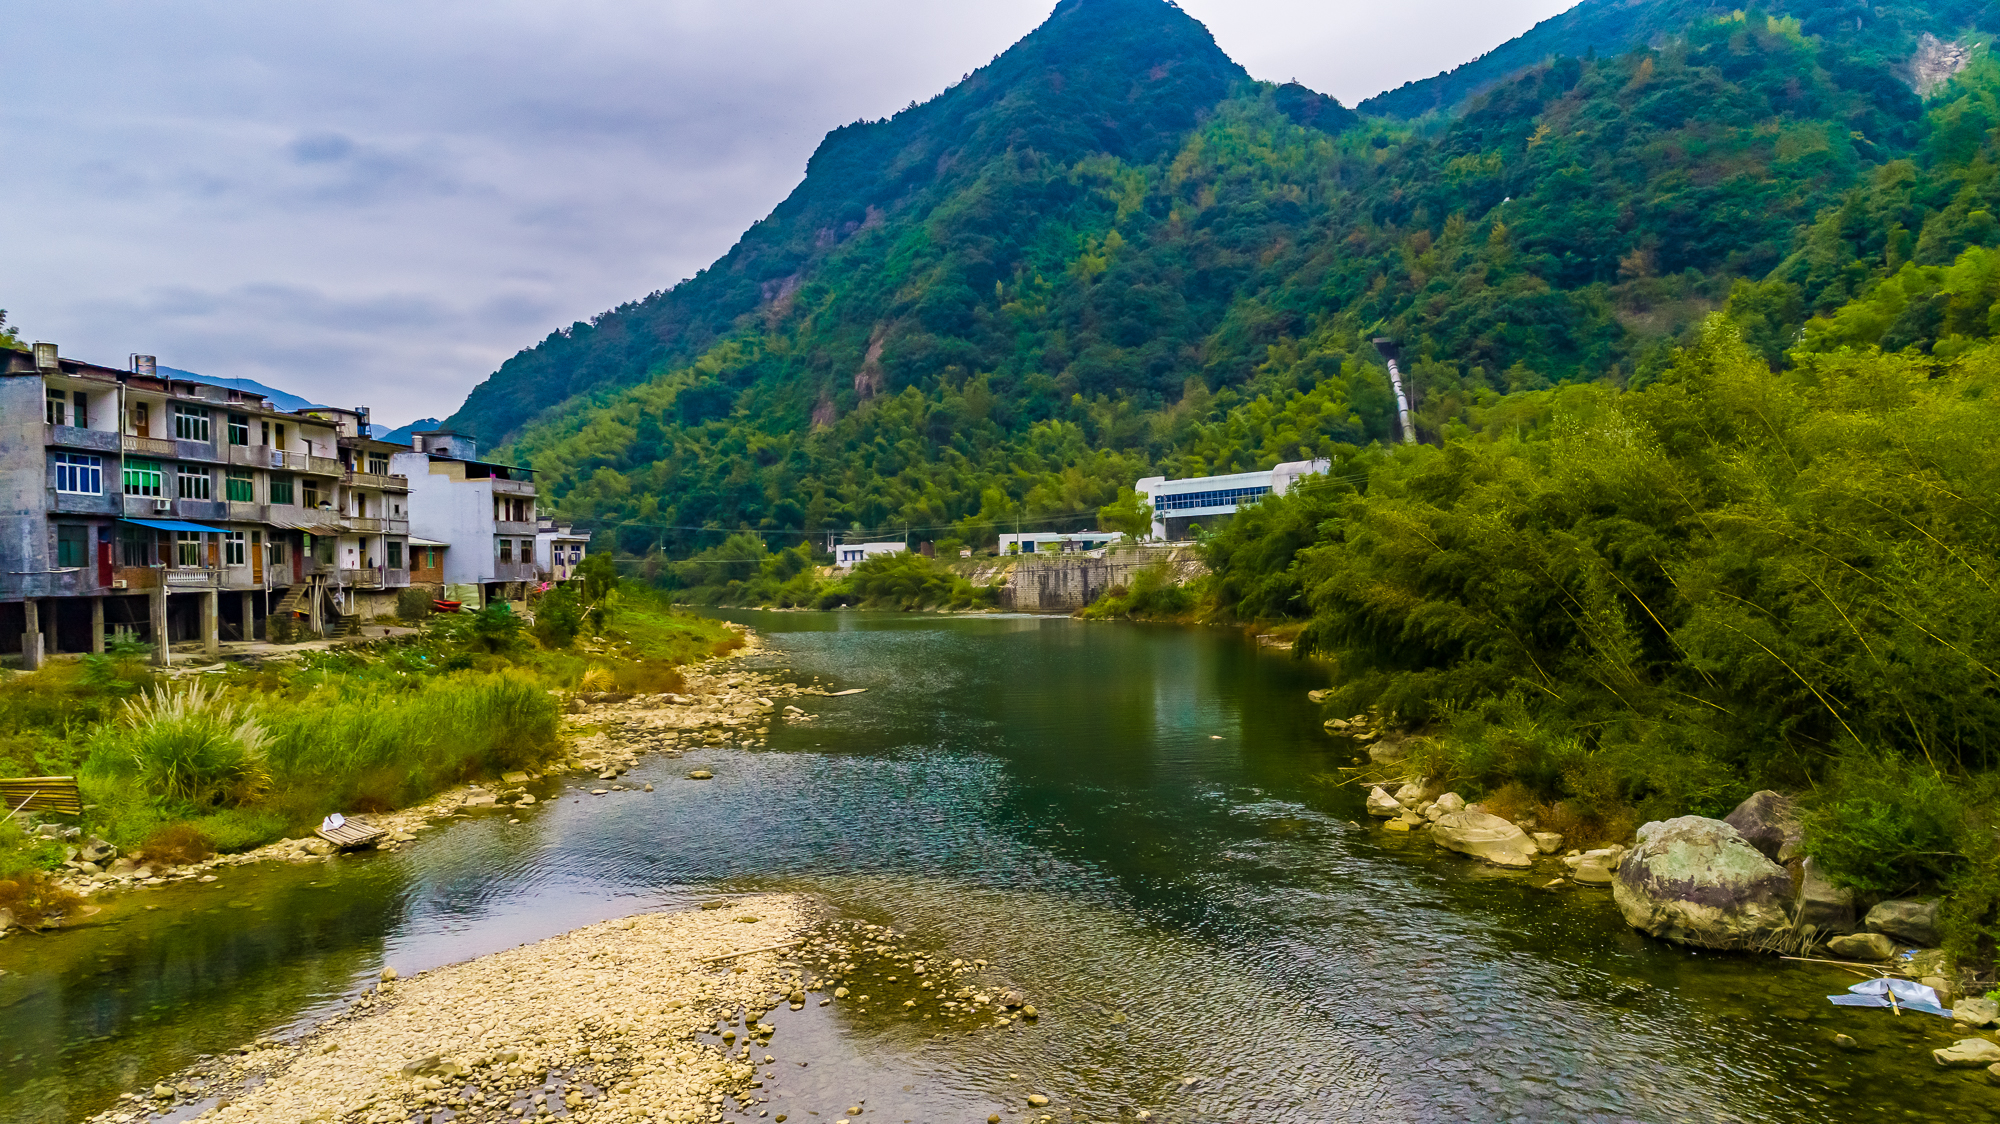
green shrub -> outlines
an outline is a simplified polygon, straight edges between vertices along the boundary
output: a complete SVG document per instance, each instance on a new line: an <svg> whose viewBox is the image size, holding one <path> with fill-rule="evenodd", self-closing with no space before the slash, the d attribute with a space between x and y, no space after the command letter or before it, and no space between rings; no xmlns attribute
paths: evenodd
<svg viewBox="0 0 2000 1124"><path fill-rule="evenodd" d="M1168 618L1184 616L1193 611L1197 598L1194 590L1180 581L1172 563L1162 560L1135 571L1127 585L1115 586L1096 602L1080 611L1079 615L1092 619L1135 618Z"/></svg>
<svg viewBox="0 0 2000 1124"><path fill-rule="evenodd" d="M411 587L403 590L398 594L396 616L402 620L412 622L421 621L431 616L435 610L434 599L430 589L423 587Z"/></svg>
<svg viewBox="0 0 2000 1124"><path fill-rule="evenodd" d="M473 644L482 650L495 653L506 651L516 644L524 623L507 602L495 601L470 615L470 637Z"/></svg>
<svg viewBox="0 0 2000 1124"><path fill-rule="evenodd" d="M199 808L241 804L264 792L271 780L264 761L265 732L247 708L227 702L203 680L195 679L178 686L161 686L127 703L120 725L106 734L107 745L93 756L93 766L108 755L105 766L116 770L118 752L144 789L170 806Z"/></svg>
<svg viewBox="0 0 2000 1124"><path fill-rule="evenodd" d="M548 649L565 649L571 647L584 626L584 614L577 594L569 588L557 587L541 597L535 608L535 619L530 631L538 642Z"/></svg>
<svg viewBox="0 0 2000 1124"><path fill-rule="evenodd" d="M1821 786L1818 801L1805 813L1806 847L1837 883L1891 896L1948 880L1963 862L1962 843L1967 827L1966 791L1925 763L1857 749L1842 756Z"/></svg>
<svg viewBox="0 0 2000 1124"><path fill-rule="evenodd" d="M908 611L926 608L968 609L990 605L998 599L995 587L975 587L970 581L927 557L911 551L872 557L856 565L846 578L828 587L816 602L820 608L853 606L870 609L896 609Z"/></svg>

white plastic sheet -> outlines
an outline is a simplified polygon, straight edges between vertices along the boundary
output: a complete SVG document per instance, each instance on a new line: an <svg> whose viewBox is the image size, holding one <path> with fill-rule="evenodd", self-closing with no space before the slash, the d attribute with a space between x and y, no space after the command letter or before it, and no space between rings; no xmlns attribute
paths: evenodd
<svg viewBox="0 0 2000 1124"><path fill-rule="evenodd" d="M1827 997L1834 1005L1885 1008L1893 1006L1949 1018L1952 1014L1943 1008L1936 993L1932 988L1908 979L1894 978L1884 978L1861 982L1851 986L1848 993ZM1889 997L1892 993L1895 1000L1893 1005Z"/></svg>

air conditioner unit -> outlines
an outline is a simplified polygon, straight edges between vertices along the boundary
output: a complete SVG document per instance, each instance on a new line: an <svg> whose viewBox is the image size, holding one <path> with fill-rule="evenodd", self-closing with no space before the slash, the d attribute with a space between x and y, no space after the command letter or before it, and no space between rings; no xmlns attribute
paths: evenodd
<svg viewBox="0 0 2000 1124"><path fill-rule="evenodd" d="M114 579L111 584L111 588L116 589L124 589L128 588L128 581L124 579Z"/></svg>
<svg viewBox="0 0 2000 1124"><path fill-rule="evenodd" d="M165 499L155 499L153 502L153 511L156 513L170 513L172 510L172 501Z"/></svg>

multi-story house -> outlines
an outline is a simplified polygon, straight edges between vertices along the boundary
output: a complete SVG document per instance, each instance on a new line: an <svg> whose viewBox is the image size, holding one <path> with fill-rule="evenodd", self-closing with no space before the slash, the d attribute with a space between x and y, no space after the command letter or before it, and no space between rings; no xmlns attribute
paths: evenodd
<svg viewBox="0 0 2000 1124"><path fill-rule="evenodd" d="M409 530L420 537L452 545L442 558L445 598L478 607L496 599L521 599L528 583L539 580L536 565L536 491L531 470L479 459L474 439L445 430L414 434L411 451L391 456L390 471L407 478L412 516Z"/></svg>
<svg viewBox="0 0 2000 1124"><path fill-rule="evenodd" d="M540 582L564 582L572 579L585 556L591 533L587 531L577 532L568 523L558 523L554 518L544 518L537 521L534 558Z"/></svg>
<svg viewBox="0 0 2000 1124"><path fill-rule="evenodd" d="M368 474L368 442L342 444L362 432L350 420L366 412L322 411L323 416L289 413L239 391L161 377L150 357L135 355L126 371L63 358L54 345L37 343L32 351L0 349L0 653L18 652L29 667L55 651L103 650L107 630L128 631L152 644L163 663L173 642L194 640L215 652L222 638L251 639L272 614L300 618L312 631L326 631L357 611L360 589L388 590L398 579L389 545L406 532L407 485L386 473ZM343 574L339 546L352 541L358 563ZM360 574L371 556L382 561L371 576ZM356 509L387 513L355 517Z"/></svg>

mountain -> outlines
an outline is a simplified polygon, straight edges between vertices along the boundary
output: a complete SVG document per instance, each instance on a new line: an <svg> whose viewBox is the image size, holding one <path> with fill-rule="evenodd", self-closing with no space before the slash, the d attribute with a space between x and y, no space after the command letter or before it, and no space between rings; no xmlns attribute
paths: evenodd
<svg viewBox="0 0 2000 1124"><path fill-rule="evenodd" d="M628 551L698 549L739 528L781 539L836 528L988 541L998 528L1087 526L1139 476L1233 471L1319 455L1337 459L1395 434L1393 400L1371 338L1399 339L1415 386L1418 435L1444 441L1505 395L1572 381L1645 382L1706 316L1725 309L1755 329L1776 361L1805 324L1909 262L1939 269L1966 247L2000 241L1982 193L1997 181L1969 156L1990 130L1991 65L1960 73L1958 8L1872 9L1858 33L1844 17L1814 35L1798 16L1662 6L1619 10L1677 24L1634 50L1553 56L1506 75L1453 110L1414 121L1362 116L1304 87L1255 82L1222 54L1204 28L1164 0L1064 0L1044 25L959 85L890 119L846 126L827 136L795 192L700 277L561 332L509 361L448 421L536 468L545 496ZM1927 313L1891 339L1921 340L1947 317ZM1913 288L1923 309L1945 300L1942 274Z"/></svg>
<svg viewBox="0 0 2000 1124"><path fill-rule="evenodd" d="M942 248L944 279L925 308L933 318L949 318L1014 270L994 236L1025 233L1017 225L1081 195L1043 173L1096 154L1145 163L1171 148L1247 74L1221 51L1203 26L1163 0L1062 0L1044 26L943 94L885 120L855 122L829 133L809 162L804 183L716 264L670 292L658 293L557 333L510 361L478 388L447 424L492 441L516 430L535 413L575 395L625 383L662 364L694 359L752 314L786 315L808 277L837 263L858 233L908 229L948 202L963 201L979 210L947 218L959 242Z"/></svg>
<svg viewBox="0 0 2000 1124"><path fill-rule="evenodd" d="M246 378L218 378L160 365L158 371L165 376L257 394L271 401L277 408L290 411L310 408L318 404L289 393Z"/></svg>
<svg viewBox="0 0 2000 1124"><path fill-rule="evenodd" d="M1662 45L1702 20L1728 16L1740 6L1708 0L1585 0L1480 57L1430 79L1412 82L1364 101L1358 108L1362 114L1412 118L1436 111L1456 111L1473 98L1532 68L1558 57L1582 58L1620 54L1635 48ZM1908 60L1910 39L1927 32L1949 37L1976 24L1994 30L1985 0L1946 0L1932 3L1872 5L1835 0L1760 5L1758 13L1798 18L1803 34L1839 43L1850 74L1842 76L1843 85L1861 81L1897 81L1901 76L1893 73Z"/></svg>
<svg viewBox="0 0 2000 1124"><path fill-rule="evenodd" d="M379 431L371 434L378 440L401 444L411 444L415 432L431 431L441 427L442 422L435 418L423 418L394 429L385 429L381 426L372 426L371 429Z"/></svg>

